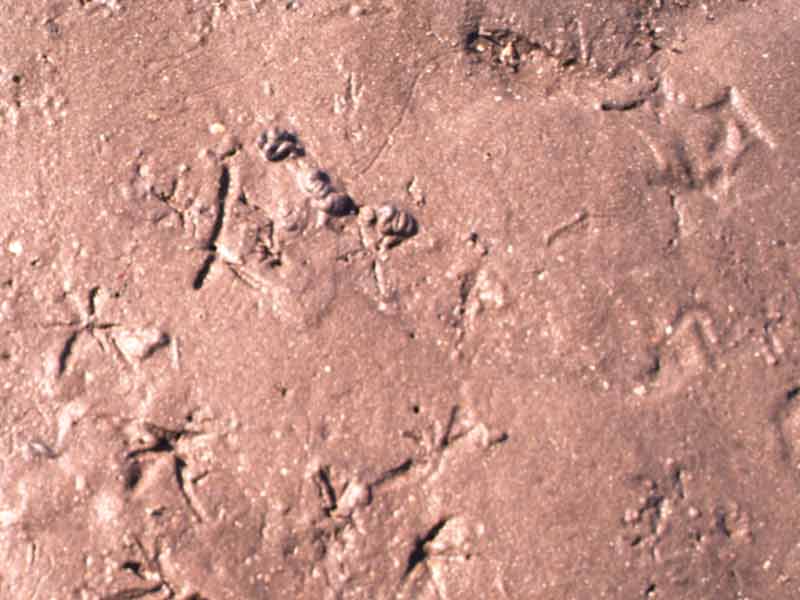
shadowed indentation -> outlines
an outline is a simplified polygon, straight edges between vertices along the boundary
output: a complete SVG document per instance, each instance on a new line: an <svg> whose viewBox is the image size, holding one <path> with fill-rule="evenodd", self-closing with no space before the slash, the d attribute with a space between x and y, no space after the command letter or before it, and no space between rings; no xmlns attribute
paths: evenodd
<svg viewBox="0 0 800 600"><path fill-rule="evenodd" d="M226 199L229 193L230 185L230 171L227 166L223 166L221 170L218 186L217 197L217 214L210 234L207 248L211 253L204 261L197 273L192 284L193 289L200 290L203 286L212 266L216 259L217 244L216 243L221 233L225 217L225 208Z"/></svg>
<svg viewBox="0 0 800 600"><path fill-rule="evenodd" d="M640 97L636 98L623 100L606 100L601 103L601 110L606 111L618 111L623 112L635 109L643 105L647 99L646 97Z"/></svg>
<svg viewBox="0 0 800 600"><path fill-rule="evenodd" d="M409 458L401 464L386 471L371 485L375 486L379 486L387 482L408 472L413 465L413 460Z"/></svg>
<svg viewBox="0 0 800 600"><path fill-rule="evenodd" d="M67 369L69 359L74 345L77 340L79 332L73 332L66 341L59 355L58 370L58 376L62 375Z"/></svg>
<svg viewBox="0 0 800 600"><path fill-rule="evenodd" d="M201 515L195 507L184 473L188 467L187 462L182 458L178 456L175 456L174 467L174 471L176 479L180 492L184 499L190 511L199 522L203 522L203 519Z"/></svg>
<svg viewBox="0 0 800 600"><path fill-rule="evenodd" d="M140 481L142 476L142 472L141 465L138 460L131 461L124 472L124 485L126 490L131 490L135 488Z"/></svg>
<svg viewBox="0 0 800 600"><path fill-rule="evenodd" d="M197 273L192 284L193 289L200 290L203 286L212 266L216 259L216 255L209 255L204 261Z"/></svg>
<svg viewBox="0 0 800 600"><path fill-rule="evenodd" d="M142 454L149 453L165 453L174 451L173 441L179 439L181 433L170 433L172 432L160 435L152 446L135 450L128 453L127 458L132 459Z"/></svg>
<svg viewBox="0 0 800 600"><path fill-rule="evenodd" d="M155 594L162 590L163 584L159 583L150 587L145 588L127 589L110 595L106 595L101 597L102 600L133 600Z"/></svg>
<svg viewBox="0 0 800 600"><path fill-rule="evenodd" d="M225 203L229 192L230 184L230 172L227 166L223 166L221 170L218 186L217 199L218 208L216 217L209 239L209 250L216 251L216 242L221 232L225 215Z"/></svg>
<svg viewBox="0 0 800 600"><path fill-rule="evenodd" d="M318 475L321 488L320 492L324 496L323 500L328 504L324 508L325 514L329 516L337 509L337 499L335 489L330 478L330 470L328 466L319 468Z"/></svg>
<svg viewBox="0 0 800 600"><path fill-rule="evenodd" d="M122 563L120 567L122 569L130 572L141 578L142 577L141 570L142 566L141 562L128 560Z"/></svg>
<svg viewBox="0 0 800 600"><path fill-rule="evenodd" d="M447 523L448 517L437 522L424 536L416 538L414 546L408 558L406 570L403 575L403 579L407 578L417 565L425 561L428 557L428 552L425 547L429 543L434 540Z"/></svg>

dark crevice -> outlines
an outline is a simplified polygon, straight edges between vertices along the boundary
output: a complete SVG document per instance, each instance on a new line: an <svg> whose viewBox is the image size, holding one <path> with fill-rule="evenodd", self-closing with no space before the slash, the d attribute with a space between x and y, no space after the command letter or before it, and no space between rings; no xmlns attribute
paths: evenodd
<svg viewBox="0 0 800 600"><path fill-rule="evenodd" d="M460 278L459 287L459 300L462 307L466 304L473 289L476 283L476 276L472 273L468 273Z"/></svg>
<svg viewBox="0 0 800 600"><path fill-rule="evenodd" d="M383 293L383 288L379 274L378 275L377 264L378 264L376 260L372 260L371 269L372 276L379 294L382 295Z"/></svg>
<svg viewBox="0 0 800 600"><path fill-rule="evenodd" d="M212 266L216 259L217 241L221 233L225 217L226 199L229 193L230 185L230 171L228 167L223 165L221 171L218 185L217 200L217 214L209 238L207 248L211 253L204 261L194 279L192 286L194 290L200 290L203 286Z"/></svg>
<svg viewBox="0 0 800 600"><path fill-rule="evenodd" d="M449 418L440 442L440 448L447 448L452 441L454 441L453 430L458 416L459 406L453 406L450 412Z"/></svg>
<svg viewBox="0 0 800 600"><path fill-rule="evenodd" d="M655 353L652 357L651 363L647 368L645 373L647 377L651 380L657 378L661 370L661 360L659 354Z"/></svg>
<svg viewBox="0 0 800 600"><path fill-rule="evenodd" d="M336 510L337 506L336 492L330 478L330 468L326 466L319 469L318 476L321 488L320 493L326 503L324 510L327 516L328 516Z"/></svg>
<svg viewBox="0 0 800 600"><path fill-rule="evenodd" d="M490 441L489 445L492 446L503 444L509 441L510 438L508 432L502 432L494 439Z"/></svg>
<svg viewBox="0 0 800 600"><path fill-rule="evenodd" d="M135 561L126 561L121 564L121 569L128 571L141 578L143 577L141 571L142 566L141 562Z"/></svg>
<svg viewBox="0 0 800 600"><path fill-rule="evenodd" d="M413 460L410 458L399 465L384 472L372 485L378 486L406 473L410 470L413 465Z"/></svg>
<svg viewBox="0 0 800 600"><path fill-rule="evenodd" d="M725 512L719 511L715 517L715 523L717 530L721 533L727 538L732 538L732 533L726 523Z"/></svg>
<svg viewBox="0 0 800 600"><path fill-rule="evenodd" d="M685 489L683 483L683 470L680 466L676 466L672 473L672 483L677 495L681 499L685 499Z"/></svg>
<svg viewBox="0 0 800 600"><path fill-rule="evenodd" d="M485 11L484 2L481 0L466 0L464 3L464 18L461 24L460 33L464 40L464 50L469 49L474 43L481 29L481 21Z"/></svg>
<svg viewBox="0 0 800 600"><path fill-rule="evenodd" d="M606 111L618 111L623 112L632 110L640 107L646 102L647 98L645 96L628 100L606 100L601 103L601 110Z"/></svg>
<svg viewBox="0 0 800 600"><path fill-rule="evenodd" d="M681 214L678 208L678 194L670 189L669 192L669 205L675 217L672 219L674 235L668 242L671 248L677 246L681 236Z"/></svg>
<svg viewBox="0 0 800 600"><path fill-rule="evenodd" d="M166 453L174 451L174 447L170 441L170 440L165 437L158 440L156 444L152 447L147 450L150 452L159 453Z"/></svg>
<svg viewBox="0 0 800 600"><path fill-rule="evenodd" d="M58 370L58 376L62 375L67 369L69 358L72 352L73 347L79 335L79 332L73 332L66 341L62 350L59 355Z"/></svg>
<svg viewBox="0 0 800 600"><path fill-rule="evenodd" d="M567 234L568 234L581 225L586 223L590 217L589 213L584 208L578 212L575 218L571 219L570 221L559 226L553 231L546 236L545 245L548 247L552 246L558 239Z"/></svg>
<svg viewBox="0 0 800 600"><path fill-rule="evenodd" d="M149 453L164 453L171 452L175 449L169 438L165 436L158 439L155 444L149 447L135 450L129 453L127 457L132 459L142 454Z"/></svg>
<svg viewBox="0 0 800 600"><path fill-rule="evenodd" d="M133 600L155 594L162 590L163 584L160 583L153 586L145 588L140 588L123 590L110 595L102 596L102 600Z"/></svg>
<svg viewBox="0 0 800 600"><path fill-rule="evenodd" d="M156 188L155 186L151 188L151 192L162 202L169 205L171 200L173 199L177 191L178 182L177 178L173 178L170 183L169 189L165 191L165 190Z"/></svg>
<svg viewBox="0 0 800 600"><path fill-rule="evenodd" d="M209 239L209 249L216 252L216 242L221 232L225 215L225 203L229 192L230 184L230 172L227 166L223 166L221 172L219 180L217 198L218 209L217 214Z"/></svg>
<svg viewBox="0 0 800 600"><path fill-rule="evenodd" d="M650 520L650 529L652 534L657 535L658 531L658 525L663 517L662 510L664 501L664 497L660 495L654 495L649 497L645 505L645 510L649 509L653 509Z"/></svg>
<svg viewBox="0 0 800 600"><path fill-rule="evenodd" d="M436 537L446 524L449 519L445 518L435 524L424 536L416 538L414 546L410 554L407 562L407 566L403 575L403 579L407 578L416 567L427 559L428 553L425 546L436 538Z"/></svg>
<svg viewBox="0 0 800 600"><path fill-rule="evenodd" d="M473 25L468 25L468 31L466 31L464 37L463 50L466 52L475 52L476 45L479 41L481 36L480 36L477 24Z"/></svg>
<svg viewBox="0 0 800 600"><path fill-rule="evenodd" d="M161 557L162 551L159 539L156 537L155 547L155 551L153 555L152 560L156 568L158 574L158 578L161 582L161 586L167 590L168 594L167 598L171 599L176 597L176 593L173 586L164 576L164 570L161 563ZM137 541L140 548L144 551L141 542Z"/></svg>
<svg viewBox="0 0 800 600"><path fill-rule="evenodd" d="M165 453L174 451L174 443L184 436L192 433L191 431L183 430L170 430L148 423L146 426L147 431L156 438L154 443L150 446L134 450L127 454L127 459L133 459L142 454L149 453Z"/></svg>
<svg viewBox="0 0 800 600"><path fill-rule="evenodd" d="M170 336L166 333L162 333L160 337L154 344L149 347L145 353L142 358L145 359L150 357L154 354L159 350L170 344L171 340Z"/></svg>
<svg viewBox="0 0 800 600"><path fill-rule="evenodd" d="M724 92L717 98L708 103L703 105L699 107L703 110L718 110L731 103L732 90L731 86L726 86Z"/></svg>
<svg viewBox="0 0 800 600"><path fill-rule="evenodd" d="M96 298L99 292L100 288L98 287L94 287L89 290L88 299L88 313L90 317L95 316L96 312Z"/></svg>
<svg viewBox="0 0 800 600"><path fill-rule="evenodd" d="M466 273L458 278L458 288L457 292L458 296L457 304L452 312L452 316L449 320L449 325L457 329L462 329L464 326L464 317L468 301L471 294L477 281L476 277L474 273Z"/></svg>
<svg viewBox="0 0 800 600"><path fill-rule="evenodd" d="M192 284L193 289L200 290L203 286L212 266L216 259L216 256L212 254L207 257L198 271Z"/></svg>
<svg viewBox="0 0 800 600"><path fill-rule="evenodd" d="M186 461L179 457L175 457L175 475L181 492L185 494L185 481L184 472L188 465L187 465Z"/></svg>
<svg viewBox="0 0 800 600"><path fill-rule="evenodd" d="M678 165L680 168L688 183L688 187L691 189L697 189L699 188L691 157L685 143L681 142L676 144L675 149Z"/></svg>
<svg viewBox="0 0 800 600"><path fill-rule="evenodd" d="M176 480L181 493L190 511L199 522L204 522L201 516L197 511L187 490L187 484L184 472L188 466L185 460L179 456L175 456L174 468Z"/></svg>
<svg viewBox="0 0 800 600"><path fill-rule="evenodd" d="M773 409L770 420L779 432L778 439L780 446L780 455L782 460L787 462L791 461L793 453L792 444L790 439L784 429L783 421L788 415L800 394L800 386L796 386L791 388L786 392L784 401Z"/></svg>
<svg viewBox="0 0 800 600"><path fill-rule="evenodd" d="M236 144L231 148L220 155L220 160L225 160L232 157L237 155L240 151L242 147L241 144Z"/></svg>
<svg viewBox="0 0 800 600"><path fill-rule="evenodd" d="M124 474L124 485L126 490L131 490L137 486L141 479L142 473L141 464L136 460L132 460L127 467Z"/></svg>

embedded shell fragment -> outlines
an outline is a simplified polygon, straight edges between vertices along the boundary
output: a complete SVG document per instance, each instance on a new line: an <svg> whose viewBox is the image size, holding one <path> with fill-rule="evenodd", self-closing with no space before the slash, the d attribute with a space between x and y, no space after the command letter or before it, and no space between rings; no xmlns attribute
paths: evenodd
<svg viewBox="0 0 800 600"><path fill-rule="evenodd" d="M263 152L266 159L271 162L278 162L293 156L303 156L303 150L299 143L297 136L287 130L275 127L272 127L263 132L259 137L257 141L257 145Z"/></svg>
<svg viewBox="0 0 800 600"><path fill-rule="evenodd" d="M330 216L339 217L354 213L356 208L355 204L349 195L336 191L327 172L316 167L302 169L297 177L299 189L309 196L313 207Z"/></svg>
<svg viewBox="0 0 800 600"><path fill-rule="evenodd" d="M332 192L321 198L316 199L312 201L312 205L319 210L329 215L338 217L347 215L355 212L355 205L351 198L347 194L336 192Z"/></svg>
<svg viewBox="0 0 800 600"><path fill-rule="evenodd" d="M310 195L317 198L322 198L331 193L332 189L330 178L326 172L320 169L314 168L302 170L298 178L301 190Z"/></svg>
<svg viewBox="0 0 800 600"><path fill-rule="evenodd" d="M417 225L416 221L410 213L402 209L399 209L392 205L383 205L375 211L378 231L382 234L387 236L404 237L410 237L416 233Z"/></svg>

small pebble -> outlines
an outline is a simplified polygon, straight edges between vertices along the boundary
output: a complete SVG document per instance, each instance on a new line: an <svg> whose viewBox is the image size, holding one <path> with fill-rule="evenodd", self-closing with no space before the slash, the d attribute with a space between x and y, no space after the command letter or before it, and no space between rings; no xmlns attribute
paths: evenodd
<svg viewBox="0 0 800 600"><path fill-rule="evenodd" d="M8 251L12 254L16 256L21 255L23 251L23 247L22 243L18 240L14 240L8 244Z"/></svg>

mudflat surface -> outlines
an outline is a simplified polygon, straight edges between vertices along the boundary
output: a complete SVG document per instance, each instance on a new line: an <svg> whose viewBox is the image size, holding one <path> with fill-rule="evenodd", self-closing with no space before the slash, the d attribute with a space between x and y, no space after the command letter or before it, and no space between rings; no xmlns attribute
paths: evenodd
<svg viewBox="0 0 800 600"><path fill-rule="evenodd" d="M800 598L800 379L798 375L800 228L799 191L800 10L794 0L460 1L57 0L0 4L0 598L48 599L417 598L421 599Z"/></svg>

